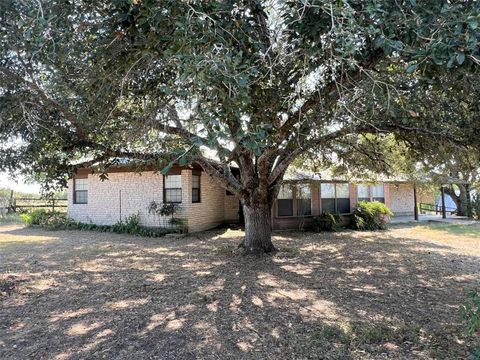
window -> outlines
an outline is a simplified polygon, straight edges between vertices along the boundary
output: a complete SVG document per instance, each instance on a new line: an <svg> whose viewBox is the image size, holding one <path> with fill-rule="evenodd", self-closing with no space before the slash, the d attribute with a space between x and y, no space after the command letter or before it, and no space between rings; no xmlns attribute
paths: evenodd
<svg viewBox="0 0 480 360"><path fill-rule="evenodd" d="M192 175L192 203L199 203L200 201L200 175Z"/></svg>
<svg viewBox="0 0 480 360"><path fill-rule="evenodd" d="M82 178L78 179L74 179L74 203L77 204L87 204L88 202L88 179L86 178Z"/></svg>
<svg viewBox="0 0 480 360"><path fill-rule="evenodd" d="M321 197L322 211L325 212L335 213L336 211L335 200L335 184L331 183L322 183L320 189L321 193Z"/></svg>
<svg viewBox="0 0 480 360"><path fill-rule="evenodd" d="M382 184L377 184L379 185L372 186L372 193L373 201L376 201L384 203L385 202L384 191L384 185Z"/></svg>
<svg viewBox="0 0 480 360"><path fill-rule="evenodd" d="M283 185L280 189L277 199L277 210L278 216L293 216L293 194L292 187L290 186Z"/></svg>
<svg viewBox="0 0 480 360"><path fill-rule="evenodd" d="M296 196L297 208L297 215L300 216L310 216L311 214L311 190L310 185L306 184L307 185L299 185L297 188Z"/></svg>
<svg viewBox="0 0 480 360"><path fill-rule="evenodd" d="M384 189L384 187L383 182L382 184L374 185L371 186L367 185L358 185L358 188L357 192L358 196L358 201L374 201L385 202Z"/></svg>
<svg viewBox="0 0 480 360"><path fill-rule="evenodd" d="M369 185L358 185L357 191L358 201L370 201Z"/></svg>
<svg viewBox="0 0 480 360"><path fill-rule="evenodd" d="M181 175L164 175L164 202L169 203L182 203L182 192Z"/></svg>
<svg viewBox="0 0 480 360"><path fill-rule="evenodd" d="M321 194L322 212L339 213L341 214L350 212L350 207L349 184L347 183L322 183L320 188Z"/></svg>

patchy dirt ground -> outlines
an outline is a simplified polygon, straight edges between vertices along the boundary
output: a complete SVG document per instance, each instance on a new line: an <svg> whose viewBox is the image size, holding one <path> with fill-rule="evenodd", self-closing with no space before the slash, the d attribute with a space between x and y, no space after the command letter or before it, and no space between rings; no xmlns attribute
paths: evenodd
<svg viewBox="0 0 480 360"><path fill-rule="evenodd" d="M473 344L464 337L457 310L469 289L480 288L480 225L461 228L434 226L406 226L379 233L342 232L329 234L277 233L273 242L282 250L273 256L254 257L239 255L234 251L241 235L239 231L219 230L182 238L151 239L93 232L53 231L9 225L0 227L0 359L239 359L448 359L467 358Z"/></svg>

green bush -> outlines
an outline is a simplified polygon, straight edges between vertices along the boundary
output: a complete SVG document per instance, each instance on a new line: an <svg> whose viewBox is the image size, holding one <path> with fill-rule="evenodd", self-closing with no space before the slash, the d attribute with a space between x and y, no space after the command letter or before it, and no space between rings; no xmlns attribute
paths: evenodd
<svg viewBox="0 0 480 360"><path fill-rule="evenodd" d="M360 230L369 230L373 231L378 230L382 230L387 228L387 224L389 219L393 214L389 208L383 203L374 201L372 202L360 201L357 206L353 214L352 223L353 229Z"/></svg>
<svg viewBox="0 0 480 360"><path fill-rule="evenodd" d="M134 234L138 233L140 228L141 228L140 222L140 218L138 214L133 214L129 216L123 221L120 221L115 224L111 227L112 231L112 232L121 233Z"/></svg>
<svg viewBox="0 0 480 360"><path fill-rule="evenodd" d="M158 228L151 228L140 225L140 219L138 215L134 214L127 217L124 221L120 221L113 225L99 225L88 223L77 222L71 219L66 218L66 216L61 217L59 216L55 217L45 224L46 228L50 230L75 230L88 231L109 232L123 234L128 234L147 237L160 237L173 232L172 229Z"/></svg>
<svg viewBox="0 0 480 360"><path fill-rule="evenodd" d="M20 217L25 224L30 225L47 225L51 222L56 220L58 218L65 218L65 213L54 212L44 209L38 209L30 211L20 214Z"/></svg>
<svg viewBox="0 0 480 360"><path fill-rule="evenodd" d="M467 325L466 331L469 336L476 336L480 339L480 295L477 291L473 291L468 294L467 300L460 306L459 311L461 318L466 321ZM473 355L473 359L480 359L480 345L474 351Z"/></svg>
<svg viewBox="0 0 480 360"><path fill-rule="evenodd" d="M337 231L341 229L340 222L340 215L328 212L323 212L320 216L313 218L312 230L316 232L327 231Z"/></svg>

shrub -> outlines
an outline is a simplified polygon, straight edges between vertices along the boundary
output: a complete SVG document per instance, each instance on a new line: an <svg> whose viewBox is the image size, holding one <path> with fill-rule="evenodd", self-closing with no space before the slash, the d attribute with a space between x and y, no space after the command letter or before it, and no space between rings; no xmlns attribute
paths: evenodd
<svg viewBox="0 0 480 360"><path fill-rule="evenodd" d="M55 219L65 217L65 214L62 213L49 211L45 209L38 209L20 214L20 217L25 224L30 225L48 225L51 221L55 221Z"/></svg>
<svg viewBox="0 0 480 360"><path fill-rule="evenodd" d="M121 233L134 234L138 233L140 228L141 228L140 222L140 218L138 214L133 214L129 216L123 221L120 221L113 225L111 227L112 232Z"/></svg>
<svg viewBox="0 0 480 360"><path fill-rule="evenodd" d="M58 214L60 215L49 219L51 220L44 224L48 230L76 230L87 231L110 232L122 234L128 234L149 237L160 237L173 232L171 229L159 228L151 228L140 225L140 220L139 215L136 214L128 216L124 221L120 221L113 225L99 225L88 223L77 222L71 219L66 218L65 214Z"/></svg>
<svg viewBox="0 0 480 360"><path fill-rule="evenodd" d="M460 315L467 323L467 334L471 336L475 335L480 338L480 295L477 291L473 291L468 294L467 300L460 306L459 311ZM480 359L480 345L474 351L473 355L473 359Z"/></svg>
<svg viewBox="0 0 480 360"><path fill-rule="evenodd" d="M326 231L337 231L341 229L340 222L340 215L328 212L324 212L319 216L314 218L312 227L313 231L317 232Z"/></svg>
<svg viewBox="0 0 480 360"><path fill-rule="evenodd" d="M158 216L161 218L171 216L165 224L177 229L183 233L186 229L186 223L185 219L179 218L174 216L180 209L179 205L174 203L158 203L152 200L147 208L149 213L149 214L153 214Z"/></svg>
<svg viewBox="0 0 480 360"><path fill-rule="evenodd" d="M393 214L389 208L384 204L376 201L372 202L360 201L357 206L353 214L352 223L352 227L357 230L369 230L373 231L378 230L382 230L387 228L387 223L389 219Z"/></svg>

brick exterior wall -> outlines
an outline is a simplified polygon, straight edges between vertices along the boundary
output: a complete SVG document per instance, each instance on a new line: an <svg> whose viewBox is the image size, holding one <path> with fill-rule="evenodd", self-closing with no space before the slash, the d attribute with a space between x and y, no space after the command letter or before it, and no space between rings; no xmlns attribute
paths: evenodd
<svg viewBox="0 0 480 360"><path fill-rule="evenodd" d="M102 181L97 175L88 174L88 204L73 204L73 180L68 181L68 217L76 221L101 225L112 225L132 214L139 214L141 225L148 226L160 226L168 221L168 218L161 218L156 215L148 213L148 206L152 200L163 203L163 178L162 174L145 171L141 173L127 172L117 172L109 173L109 180ZM181 210L174 216L186 219L187 226L189 232L200 231L218 226L225 221L238 220L238 200L235 209L225 209L227 205L234 205L233 199L229 204L226 201L225 190L213 182L212 178L201 171L201 203L192 203L192 171L184 168L181 172L182 178L182 204L179 204Z"/></svg>
<svg viewBox="0 0 480 360"><path fill-rule="evenodd" d="M142 225L149 226L159 226L159 220L157 216L149 214L147 208L152 200L159 202L163 201L163 175L150 172L144 172L140 174L132 172L118 172L114 173L110 173L108 180L103 181L96 175L88 174L88 204L73 204L73 182L71 179L68 184L68 216L74 220L86 223L92 223L100 225L111 225L123 220L130 215L138 213Z"/></svg>
<svg viewBox="0 0 480 360"><path fill-rule="evenodd" d="M188 228L190 232L201 231L216 227L225 221L225 190L213 181L213 179L202 171L200 183L201 191L201 203L191 203L191 196L186 200ZM191 170L182 170L182 180L189 178L183 176L184 172L190 172L191 177ZM191 184L191 180L188 181Z"/></svg>
<svg viewBox="0 0 480 360"><path fill-rule="evenodd" d="M168 218L160 218L156 215L149 214L147 208L151 201L163 202L163 175L150 171L146 171L139 174L132 172L114 172L109 174L109 180L102 181L97 175L88 174L88 204L73 204L73 180L68 181L68 216L77 221L102 225L111 225L134 214L139 214L141 225L148 226L161 226L167 223ZM176 217L184 218L189 232L201 231L215 227L223 223L230 223L239 221L239 201L235 196L227 195L224 189L216 183L205 172L201 172L200 185L200 203L192 203L192 169L182 169L182 203ZM385 202L392 210L396 216L403 215L413 215L413 184L384 184L384 190ZM272 223L274 229L287 228L298 228L299 217L276 217L276 205L273 206ZM311 182L312 206L312 216L318 216L321 212L321 203L319 182ZM355 209L357 202L357 188L356 184L349 184L351 212ZM433 199L433 194L423 192L418 202ZM307 217L308 222L312 219Z"/></svg>
<svg viewBox="0 0 480 360"><path fill-rule="evenodd" d="M398 184L389 184L389 188L390 200L389 198L390 208L395 216L409 215L413 216L414 212L414 204L413 185L405 183L400 183Z"/></svg>

